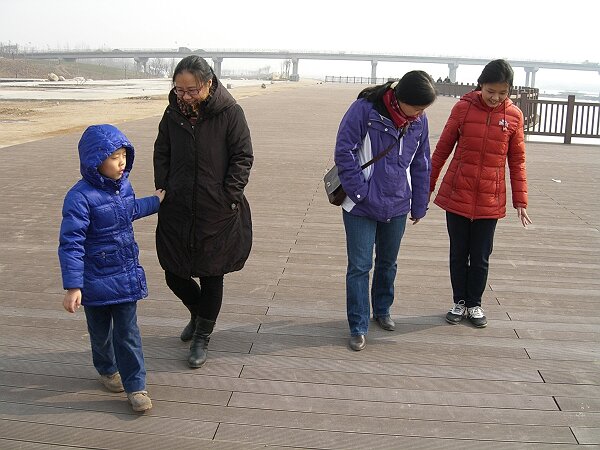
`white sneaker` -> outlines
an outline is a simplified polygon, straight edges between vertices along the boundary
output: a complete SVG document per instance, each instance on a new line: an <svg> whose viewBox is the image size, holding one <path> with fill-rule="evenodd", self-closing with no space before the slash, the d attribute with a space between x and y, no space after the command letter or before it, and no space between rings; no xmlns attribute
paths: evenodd
<svg viewBox="0 0 600 450"><path fill-rule="evenodd" d="M456 324L460 323L467 310L464 299L459 301L460 302L454 304L453 308L446 314L446 321L451 324Z"/></svg>
<svg viewBox="0 0 600 450"><path fill-rule="evenodd" d="M487 319L482 308L480 306L471 307L467 308L467 317L469 320L475 327L482 328L487 326Z"/></svg>

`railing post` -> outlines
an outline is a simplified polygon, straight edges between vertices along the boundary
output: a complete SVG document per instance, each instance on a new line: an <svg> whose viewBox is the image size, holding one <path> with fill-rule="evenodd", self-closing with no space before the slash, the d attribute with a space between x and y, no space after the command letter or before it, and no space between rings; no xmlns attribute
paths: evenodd
<svg viewBox="0 0 600 450"><path fill-rule="evenodd" d="M524 118L524 133L528 129L530 120L530 113L528 110L527 93L523 92L521 92L518 98L518 105L517 105L521 110L523 114Z"/></svg>
<svg viewBox="0 0 600 450"><path fill-rule="evenodd" d="M571 143L573 123L574 111L575 95L568 95L567 106L566 124L564 142L566 145Z"/></svg>

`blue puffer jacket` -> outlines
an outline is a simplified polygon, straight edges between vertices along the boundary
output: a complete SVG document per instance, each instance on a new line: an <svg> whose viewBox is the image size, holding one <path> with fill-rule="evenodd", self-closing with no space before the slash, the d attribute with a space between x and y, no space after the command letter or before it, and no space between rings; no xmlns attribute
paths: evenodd
<svg viewBox="0 0 600 450"><path fill-rule="evenodd" d="M366 217L382 222L410 212L412 218L419 219L425 216L427 208L429 191L429 179L431 168L428 123L426 115L422 115L412 122L403 137L399 138L400 132L389 118L380 115L371 103L365 99L359 99L352 104L341 121L337 137L335 152L335 160L342 186L347 196L341 207L355 215ZM394 146L385 157L361 171L362 165L388 148L392 143Z"/></svg>
<svg viewBox="0 0 600 450"><path fill-rule="evenodd" d="M62 213L63 217L60 232L58 253L62 272L63 289L80 288L82 292L82 304L88 306L98 306L135 301L147 296L147 288L144 271L139 262L139 250L134 238L132 221L157 212L160 204L157 195L135 200L134 192L128 178L134 160L134 148L127 138L113 125L94 125L85 131L79 143L80 169L83 178L69 190L65 198ZM96 169L108 156L121 147L125 147L127 151L126 166L122 178L116 181L102 176Z"/></svg>

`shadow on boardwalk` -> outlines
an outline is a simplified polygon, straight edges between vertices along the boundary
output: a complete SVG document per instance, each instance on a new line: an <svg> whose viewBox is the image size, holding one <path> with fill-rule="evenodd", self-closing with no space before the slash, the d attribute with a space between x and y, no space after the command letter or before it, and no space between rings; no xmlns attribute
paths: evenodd
<svg viewBox="0 0 600 450"><path fill-rule="evenodd" d="M185 367L186 346L177 337L187 321L185 311L165 286L154 252L155 216L136 223L136 232L149 282L150 297L138 305L154 410L143 416L132 415L123 395L101 391L92 366L83 312L70 316L61 309L62 294L56 252L61 203L65 192L78 177L77 134L0 149L0 236L0 448L199 449L311 448L316 449L469 448L567 448L600 442L600 203L596 194L600 169L600 147L528 144L531 229L523 230L512 209L499 225L484 304L490 323L487 329L447 325L443 318L451 302L447 265L448 246L443 212L433 205L423 223L408 228L400 251L396 301L392 313L398 324L396 333L371 328L365 352L348 351L344 292L345 252L340 210L327 204L321 185L322 175L330 165L337 124L360 87L316 85L241 100L252 130L256 160L247 194L253 209L255 240L251 257L244 271L227 276L224 305L204 368L193 371ZM138 149L132 181L139 196L153 193L151 159L158 117L130 123L122 127ZM433 147L455 99L440 98L429 111Z"/></svg>

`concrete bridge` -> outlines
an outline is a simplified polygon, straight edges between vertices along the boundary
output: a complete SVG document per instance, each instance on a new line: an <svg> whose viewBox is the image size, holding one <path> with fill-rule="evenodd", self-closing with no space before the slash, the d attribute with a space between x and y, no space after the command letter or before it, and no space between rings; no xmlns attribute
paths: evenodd
<svg viewBox="0 0 600 450"><path fill-rule="evenodd" d="M414 62L424 64L444 64L448 66L450 80L455 83L457 70L460 65L485 65L490 59L448 56L437 56L398 54L379 54L367 53L303 51L273 50L260 51L244 50L209 50L199 49L193 50L182 46L178 49L130 49L57 51L14 53L13 57L28 59L55 59L69 61L84 59L116 58L133 59L139 66L145 70L148 60L152 58L182 58L191 54L196 54L206 59L211 59L216 75L221 76L221 67L223 60L227 58L246 59L273 59L290 60L292 64L292 74L289 78L293 81L299 80L299 63L300 59L324 60L371 61L371 78L377 78L377 66L379 62ZM526 86L534 87L536 74L539 69L549 69L587 71L597 71L600 75L600 64L596 62L560 62L537 60L514 60L510 60L512 67L522 67L526 73Z"/></svg>

